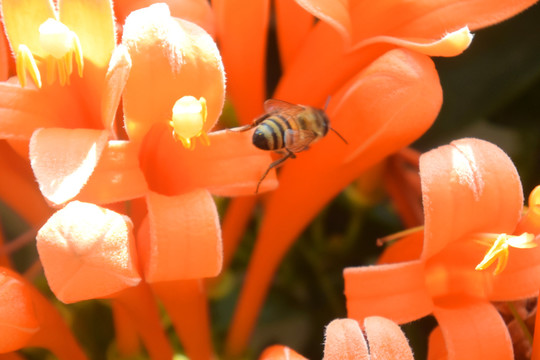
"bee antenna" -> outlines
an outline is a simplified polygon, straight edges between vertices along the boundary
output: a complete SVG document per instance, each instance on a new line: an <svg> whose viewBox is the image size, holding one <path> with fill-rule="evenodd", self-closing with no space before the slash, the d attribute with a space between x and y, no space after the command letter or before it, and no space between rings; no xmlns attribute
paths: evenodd
<svg viewBox="0 0 540 360"><path fill-rule="evenodd" d="M325 112L329 104L331 98L330 94L327 98L326 102L325 103L324 110Z"/></svg>
<svg viewBox="0 0 540 360"><path fill-rule="evenodd" d="M349 144L348 143L345 138L334 129L332 127L328 128L333 131L345 144Z"/></svg>

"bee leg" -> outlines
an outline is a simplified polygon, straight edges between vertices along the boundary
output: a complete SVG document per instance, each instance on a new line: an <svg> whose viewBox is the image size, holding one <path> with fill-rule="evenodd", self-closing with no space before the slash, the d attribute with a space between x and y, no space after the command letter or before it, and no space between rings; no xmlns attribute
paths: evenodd
<svg viewBox="0 0 540 360"><path fill-rule="evenodd" d="M256 126L253 124L250 124L246 125L233 128L226 129L228 130L226 131L236 132L240 132L247 131L251 129Z"/></svg>
<svg viewBox="0 0 540 360"><path fill-rule="evenodd" d="M267 175L271 169L272 169L280 165L286 160L289 158L296 158L295 154L289 151L285 156L277 160L270 164L270 165L261 177L257 184L255 194L259 193L258 192L259 187L261 183Z"/></svg>

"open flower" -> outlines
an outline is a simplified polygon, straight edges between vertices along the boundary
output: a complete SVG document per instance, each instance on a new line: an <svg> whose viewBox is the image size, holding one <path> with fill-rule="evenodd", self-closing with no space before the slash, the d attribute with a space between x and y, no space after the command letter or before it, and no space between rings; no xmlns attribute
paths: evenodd
<svg viewBox="0 0 540 360"><path fill-rule="evenodd" d="M234 196L251 193L260 173L270 162L270 155L252 147L248 134L211 131L221 112L225 95L225 76L217 45L206 32L193 23L171 17L166 5L158 4L131 13L126 20L121 45L116 48L109 67L108 80L119 80L111 90L115 96L122 95L123 115L127 140L107 140L100 153L96 153L92 138L82 136L82 130L46 129L37 131L32 138L30 150L36 159L32 164L42 191L50 202L59 205L75 197L90 203L105 204L131 200L130 213L137 235L137 249L142 277L166 308L188 354L192 359L209 359L212 351L205 293L199 279L216 276L220 272L222 260L221 236L216 206L211 194ZM49 224L52 229L41 233L42 254L47 247L63 241L54 230L61 222ZM44 264L48 279L52 284L59 275L47 269L61 261L57 258ZM70 301L94 297L72 287ZM138 293L145 291L144 284L133 288L129 298L132 309ZM81 132L78 143L65 141L74 131ZM268 188L277 185L271 177L262 185ZM85 241L79 236L74 236L72 242ZM139 322L138 330L150 331ZM46 154L57 154L53 162ZM152 349L159 347L154 339Z"/></svg>
<svg viewBox="0 0 540 360"><path fill-rule="evenodd" d="M268 196L255 250L229 335L228 347L231 354L242 353L276 268L290 246L309 222L335 195L367 169L416 139L431 126L441 106L441 89L429 56L455 56L468 47L471 39L469 31L493 24L521 11L536 1L473 2L447 1L442 3L393 1L382 4L362 1L337 2L333 1L297 1L300 5L322 20L314 24L312 14L293 9L297 4L285 1L278 1L276 21L278 34L283 34L278 40L284 63L284 72L272 97L294 103L322 106L327 98L332 96L327 111L332 125L349 141L346 146L331 134L294 160L284 164L279 175L279 188ZM254 2L238 11L224 1L217 3L218 32L225 64L231 79L229 86L233 103L237 106L241 122L247 122L261 111L260 106L265 87L260 72L263 67L264 42L268 12L264 1ZM241 23L232 20L249 12L249 20ZM227 229L224 222L224 233L236 235L240 232ZM242 61L246 58L253 60L247 69ZM249 39L239 35L242 31L250 33ZM243 42L262 45L244 47ZM230 220L234 226L245 222Z"/></svg>
<svg viewBox="0 0 540 360"><path fill-rule="evenodd" d="M478 237L488 238L489 234L513 233L520 218L523 198L519 177L510 159L496 146L484 141L473 139L462 139L424 154L420 157L420 166L425 220L424 233L418 232L401 239L386 250L377 265L344 269L348 316L359 321L371 315L385 316L399 323L405 323L430 314L434 315L440 326L449 358L512 358L512 346L505 323L490 301L500 301L522 299L536 295L540 283L540 252L538 247L527 249L509 249L506 268L497 275L487 271L474 270L490 248L477 241ZM492 234L494 242L509 238Z"/></svg>

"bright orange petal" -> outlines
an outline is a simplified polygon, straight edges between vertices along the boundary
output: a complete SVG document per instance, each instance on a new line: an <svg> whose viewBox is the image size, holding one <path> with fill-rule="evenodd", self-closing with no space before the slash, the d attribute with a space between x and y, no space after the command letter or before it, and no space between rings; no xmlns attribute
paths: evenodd
<svg viewBox="0 0 540 360"><path fill-rule="evenodd" d="M37 238L37 247L50 288L59 300L68 303L89 299L106 297L128 287L136 286L141 280L137 268L137 261L131 222L119 214L92 204L72 202L54 214L38 233Z"/></svg>
<svg viewBox="0 0 540 360"><path fill-rule="evenodd" d="M351 7L351 16L354 25L353 30L355 41L379 35L384 35L415 38L426 38L439 39L448 33L467 26L473 31L477 29L491 25L504 20L520 12L535 3L535 0L503 1L480 0L476 1L468 1L450 0L407 3L397 0L371 2L357 0Z"/></svg>
<svg viewBox="0 0 540 360"><path fill-rule="evenodd" d="M218 215L214 202L210 194L205 190L196 190L182 195L170 197L150 192L147 196L150 235L140 234L139 241L145 241L144 246L139 243L146 281L151 282L181 280L216 276L222 268L222 246Z"/></svg>
<svg viewBox="0 0 540 360"><path fill-rule="evenodd" d="M464 235L476 232L501 233L512 233L518 221L522 207L523 195L519 176L511 160L500 148L488 142L476 139L462 139L423 154L420 159L420 170L422 186L425 221L425 242L422 257L429 257L441 250L448 244L459 239Z"/></svg>
<svg viewBox="0 0 540 360"><path fill-rule="evenodd" d="M371 357L374 359L391 359L414 360L413 354L406 337L397 324L392 321L382 317L374 316L365 319L364 323L365 327L366 335L369 346Z"/></svg>
<svg viewBox="0 0 540 360"><path fill-rule="evenodd" d="M216 45L210 36L195 24L171 17L167 5L158 4L134 12L127 18L122 41L127 47L132 60L132 67L124 93L123 102L126 121L126 130L131 140L139 143L155 122L167 124L172 117L172 110L176 101L184 96L205 97L207 105L207 117L203 130L208 131L213 127L219 116L224 103L225 89L225 77L220 55Z"/></svg>
<svg viewBox="0 0 540 360"><path fill-rule="evenodd" d="M296 0L297 3L316 17L326 22L335 29L346 42L350 42L352 29L351 20L349 12L349 0Z"/></svg>
<svg viewBox="0 0 540 360"><path fill-rule="evenodd" d="M279 47L279 52L281 64L283 68L283 72L287 72L290 65L294 60L297 53L309 31L313 28L315 21L314 17L295 2L290 0L274 0L276 23L276 29Z"/></svg>
<svg viewBox="0 0 540 360"><path fill-rule="evenodd" d="M279 188L273 192L267 204L265 215L246 279L229 334L230 348L237 351L244 346L256 318L273 273L287 250L307 224L328 201L359 175L391 153L407 145L421 135L434 121L441 103L441 89L435 69L430 59L420 54L397 50L388 53L351 81L328 109L333 127L347 138L348 144L344 144L335 134L330 134L306 152L298 154L297 158L286 163L281 170ZM349 161L345 166L342 161Z"/></svg>
<svg viewBox="0 0 540 360"><path fill-rule="evenodd" d="M268 0L248 1L213 0L212 5L216 15L218 38L225 68L227 69L228 91L234 104L240 122L244 124L250 122L263 112L262 108L266 90L265 79L266 48L267 42L267 30L269 19L270 2Z"/></svg>
<svg viewBox="0 0 540 360"><path fill-rule="evenodd" d="M512 342L505 323L493 305L489 303L461 297L457 298L441 299L434 308L434 314L438 322L444 337L449 359L513 359L513 353Z"/></svg>
<svg viewBox="0 0 540 360"><path fill-rule="evenodd" d="M194 150L185 149L180 143L174 140L168 127L162 125L154 127L145 139L141 152L141 166L149 186L154 191L168 195L181 194L197 188L206 188L214 194L224 196L250 195L255 194L256 187L261 176L271 163L270 152L260 150L253 146L250 132L242 132L220 131L209 134L209 146L197 145ZM272 172L261 184L259 191L263 192L276 187L277 183Z"/></svg>
<svg viewBox="0 0 540 360"><path fill-rule="evenodd" d="M522 234L523 232L527 232L532 233L536 235L540 235L540 186L536 186L530 194L529 196L527 213L521 218L515 230L514 234Z"/></svg>
<svg viewBox="0 0 540 360"><path fill-rule="evenodd" d="M19 157L10 147L5 141L0 141L0 174L0 199L13 210L19 214L23 219L37 229L45 223L53 211L47 204L38 187L28 162ZM32 203L32 207L27 205Z"/></svg>
<svg viewBox="0 0 540 360"><path fill-rule="evenodd" d="M137 149L136 145L127 141L109 141L101 156L97 165L87 183L83 188L77 197L78 200L100 204L105 204L132 199L143 196L147 193L148 188L143 174L140 168L139 163Z"/></svg>
<svg viewBox="0 0 540 360"><path fill-rule="evenodd" d="M62 359L85 360L87 358L80 347L58 311L43 295L17 273L7 269L0 269L0 278L6 279L6 282L0 280L3 283L2 290L8 291L2 295L6 296L5 300L14 300L9 297L17 294L17 307L11 310L16 311L17 320L22 321L20 325L26 326L31 325L25 331L29 332L32 336L26 344L29 347L42 347L48 349L58 358ZM37 318L37 328L33 328L33 320L29 323L28 316ZM29 312L24 307L29 305L33 308ZM27 304L28 296L30 297L31 304Z"/></svg>
<svg viewBox="0 0 540 360"><path fill-rule="evenodd" d="M17 350L26 346L33 335L39 331L40 324L39 324L32 301L31 293L23 282L12 276L12 272L4 268L0 268L0 352L2 353Z"/></svg>
<svg viewBox="0 0 540 360"><path fill-rule="evenodd" d="M261 360L307 360L307 359L288 347L280 345L274 345L265 349L258 359Z"/></svg>
<svg viewBox="0 0 540 360"><path fill-rule="evenodd" d="M214 357L214 353L211 338L209 312L206 294L202 280L179 280L181 281L159 282L151 284L152 289L165 308L173 324L188 358L192 360L207 360Z"/></svg>
<svg viewBox="0 0 540 360"><path fill-rule="evenodd" d="M323 360L343 360L347 359L368 360L371 358L368 353L368 346L358 323L356 320L348 319L336 319L329 323L325 331L325 338L324 355Z"/></svg>
<svg viewBox="0 0 540 360"><path fill-rule="evenodd" d="M165 3L169 6L172 16L186 20L194 23L206 30L210 35L214 36L215 31L214 16L210 5L207 0L166 0ZM115 16L123 22L125 19L132 11L146 7L156 3L156 0L114 0Z"/></svg>
<svg viewBox="0 0 540 360"><path fill-rule="evenodd" d="M361 321L370 316L383 316L400 324L418 319L431 313L433 306L431 298L425 283L424 265L419 260L396 264L382 265L348 268L344 269L345 293L347 300L348 317Z"/></svg>
<svg viewBox="0 0 540 360"><path fill-rule="evenodd" d="M88 117L80 107L75 94L67 88L61 88L57 85L48 86L39 90L28 87L22 88L18 85L2 82L0 86L0 138L29 139L36 129L46 127L63 127L67 128L88 127L87 121Z"/></svg>
<svg viewBox="0 0 540 360"><path fill-rule="evenodd" d="M438 326L429 334L428 353L428 360L443 360L448 358L448 353L447 353L443 335L440 327Z"/></svg>
<svg viewBox="0 0 540 360"><path fill-rule="evenodd" d="M9 77L9 70L10 66L11 54L8 41L5 35L3 24L0 28L0 81L6 81Z"/></svg>
<svg viewBox="0 0 540 360"><path fill-rule="evenodd" d="M30 156L32 168L44 196L54 204L63 204L77 195L88 180L96 166L107 141L108 133L105 131L85 129L72 129L51 128L49 129L40 129L34 133L30 142Z"/></svg>
<svg viewBox="0 0 540 360"><path fill-rule="evenodd" d="M124 357L134 356L138 353L140 344L139 343L139 337L134 325L134 323L126 309L116 301L111 301L111 307L114 325L115 335L115 343L119 353Z"/></svg>

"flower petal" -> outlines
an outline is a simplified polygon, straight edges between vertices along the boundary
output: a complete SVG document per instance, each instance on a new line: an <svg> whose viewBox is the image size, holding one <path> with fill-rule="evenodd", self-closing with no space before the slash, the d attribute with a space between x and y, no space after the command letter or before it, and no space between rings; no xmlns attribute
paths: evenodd
<svg viewBox="0 0 540 360"><path fill-rule="evenodd" d="M52 128L37 130L33 135L30 142L30 156L32 168L44 196L51 202L57 205L65 203L77 195L86 183L96 166L107 141L108 131L84 129L71 129Z"/></svg>
<svg viewBox="0 0 540 360"><path fill-rule="evenodd" d="M531 192L528 199L528 208L526 213L520 220L516 228L515 233L520 234L524 232L532 233L536 235L540 235L540 185L534 188Z"/></svg>
<svg viewBox="0 0 540 360"><path fill-rule="evenodd" d="M290 65L293 61L306 36L313 27L315 20L313 16L307 12L294 1L286 0L274 0L276 23L276 28L281 66L283 67L283 72L287 72Z"/></svg>
<svg viewBox="0 0 540 360"><path fill-rule="evenodd" d="M167 124L172 116L172 110L176 101L184 96L204 97L206 99L208 114L204 127L204 131L210 130L218 119L224 103L225 87L225 77L220 55L215 43L209 35L195 24L171 17L167 6L163 4L156 4L147 8L135 11L127 18L123 36L123 44L128 48L132 61L132 67L124 93L124 112L126 120L126 130L131 141L140 142L154 123L158 122Z"/></svg>
<svg viewBox="0 0 540 360"><path fill-rule="evenodd" d="M296 0L297 3L310 13L316 17L327 23L336 30L345 41L345 42L349 42L351 39L352 26L349 11L349 0Z"/></svg>
<svg viewBox="0 0 540 360"><path fill-rule="evenodd" d="M307 360L307 359L288 347L280 345L274 345L265 349L261 355L260 354L259 360Z"/></svg>
<svg viewBox="0 0 540 360"><path fill-rule="evenodd" d="M0 33L0 81L6 81L9 77L9 72L11 53L9 48L9 44L5 35L4 31L2 26Z"/></svg>
<svg viewBox="0 0 540 360"><path fill-rule="evenodd" d="M402 262L407 261L411 261L419 259L422 251L423 243L423 232L418 231L410 235L397 241L386 248L377 261L378 264L385 264Z"/></svg>
<svg viewBox="0 0 540 360"><path fill-rule="evenodd" d="M429 334L428 351L428 360L432 360L447 359L449 354L447 353L443 335L440 326L438 326Z"/></svg>
<svg viewBox="0 0 540 360"><path fill-rule="evenodd" d="M0 141L0 174L0 199L13 210L19 214L26 221L37 229L39 227L45 223L53 211L48 205L40 192L31 169L27 160L26 161L16 154L5 141ZM27 205L32 203L32 207Z"/></svg>
<svg viewBox="0 0 540 360"><path fill-rule="evenodd" d="M460 239L463 235L477 232L500 233L511 233L517 224L522 207L523 195L519 176L510 158L497 146L485 141L476 139L462 139L423 154L420 159L420 170L422 185L425 225L425 239L423 257L432 256L453 241Z"/></svg>
<svg viewBox="0 0 540 360"><path fill-rule="evenodd" d="M419 52L429 56L443 56L450 57L459 55L468 48L472 41L473 37L467 26L450 33L446 34L441 39L411 39L387 36L384 35L371 37L363 41L357 43L350 51L356 51L366 46L377 43L387 43Z"/></svg>
<svg viewBox="0 0 540 360"><path fill-rule="evenodd" d="M90 62L97 67L105 71L113 51L116 44L115 31L112 9L112 4L110 0L94 0L90 2L83 0L59 1L59 20L76 33L80 40L81 45L85 60Z"/></svg>
<svg viewBox="0 0 540 360"><path fill-rule="evenodd" d="M445 341L449 359L513 359L512 342L503 319L491 303L461 297L441 299L434 308L434 314L441 328Z"/></svg>
<svg viewBox="0 0 540 360"><path fill-rule="evenodd" d="M201 27L212 36L214 36L215 30L214 15L210 3L206 0L169 0L164 1L169 7L172 16L186 20L194 23ZM122 23L128 15L133 11L144 8L157 2L154 0L114 0L115 15Z"/></svg>
<svg viewBox="0 0 540 360"><path fill-rule="evenodd" d="M100 204L107 204L115 202L124 201L144 196L148 189L144 176L140 168L136 145L128 141L109 141L106 147L103 151L95 168L87 183L83 188L77 197L78 200Z"/></svg>
<svg viewBox="0 0 540 360"><path fill-rule="evenodd" d="M141 280L137 270L137 262L131 221L119 214L92 204L77 202L70 203L65 207L54 214L38 233L37 238L37 247L50 288L59 300L68 303L89 299L105 297L129 287L136 286Z"/></svg>
<svg viewBox="0 0 540 360"><path fill-rule="evenodd" d="M182 194L197 188L206 188L214 194L225 196L246 195L254 194L261 176L271 163L270 153L260 150L253 146L251 139L251 132L242 132L220 131L209 134L209 146L199 145L193 150L186 149L173 139L170 129L165 124L153 128L145 139L141 152L141 166L149 186L154 191L168 195ZM273 174L261 183L260 192L265 191L276 187L277 183Z"/></svg>
<svg viewBox="0 0 540 360"><path fill-rule="evenodd" d="M23 347L27 346L32 336L39 331L40 327L34 308L30 291L27 288L26 284L14 277L11 271L0 267L0 352L3 353L17 350Z"/></svg>
<svg viewBox="0 0 540 360"><path fill-rule="evenodd" d="M66 87L62 88L58 85L47 86L39 90L28 87L22 88L18 85L2 82L0 86L0 138L30 139L34 131L43 127L64 127L69 128L88 127L88 117L80 107L75 94Z"/></svg>
<svg viewBox="0 0 540 360"><path fill-rule="evenodd" d="M418 319L431 313L433 306L431 297L425 284L424 266L419 260L396 264L382 265L348 268L344 269L345 291L347 302L348 317L362 322L367 316L383 316L400 324Z"/></svg>
<svg viewBox="0 0 540 360"><path fill-rule="evenodd" d="M344 359L369 360L368 346L358 323L356 320L348 319L336 319L329 323L325 332L325 338L324 355L323 360L340 360Z"/></svg>
<svg viewBox="0 0 540 360"><path fill-rule="evenodd" d="M365 318L364 322L367 340L369 344L370 354L373 359L393 359L414 360L413 354L406 337L397 324L392 321L382 317L376 316Z"/></svg>
<svg viewBox="0 0 540 360"><path fill-rule="evenodd" d="M121 98L122 93L127 82L131 66L131 59L126 47L123 45L119 45L114 51L111 58L105 79L105 85L101 103L101 118L103 123L103 127L113 133L115 132L114 123Z"/></svg>
<svg viewBox="0 0 540 360"><path fill-rule="evenodd" d="M44 57L48 54L42 49L39 37L40 36L39 29L40 25L49 18L56 18L53 8L52 0L27 0L23 1L17 0L3 0L1 4L2 8L2 14L5 31L13 52L17 52L19 45L23 44L27 46L34 55Z"/></svg>
<svg viewBox="0 0 540 360"><path fill-rule="evenodd" d="M222 264L222 246L218 215L214 202L207 190L195 190L186 194L170 197L151 192L147 195L149 228L149 236L144 229L139 232L139 247L146 280L150 282L182 280L216 276L220 272Z"/></svg>

